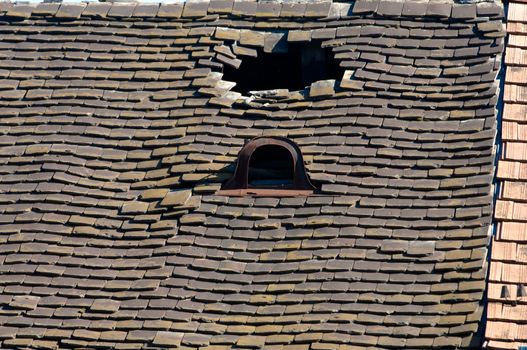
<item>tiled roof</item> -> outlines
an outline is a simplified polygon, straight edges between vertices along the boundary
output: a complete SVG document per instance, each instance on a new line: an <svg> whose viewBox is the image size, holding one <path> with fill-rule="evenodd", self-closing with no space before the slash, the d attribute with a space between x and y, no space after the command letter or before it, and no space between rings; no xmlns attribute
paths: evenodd
<svg viewBox="0 0 527 350"><path fill-rule="evenodd" d="M179 346L183 349L297 349L479 348L492 206L493 149L496 126L497 75L503 43L502 6L494 3L468 4L374 1L300 4L217 0L165 5L56 4L22 5L0 4L0 348L98 348L141 349ZM224 64L236 64L256 48L272 52L277 42L308 40L330 48L347 72L339 82L318 82L304 90L244 100L219 74ZM289 137L300 146L310 178L321 186L318 194L305 198L242 198L214 195L220 184L232 174L236 156L245 141L264 134Z"/></svg>
<svg viewBox="0 0 527 350"><path fill-rule="evenodd" d="M525 202L527 195L527 166L527 135L525 131L527 120L527 98L525 85L527 81L527 57L525 53L527 49L527 3L510 2L508 8L507 24L508 40L505 56L506 70L505 79L503 117L501 132L502 141L500 158L497 171L499 182L499 192L495 210L496 234L493 238L488 293L488 319L486 330L487 348L492 349L517 349L521 345L527 345L527 263L527 206Z"/></svg>

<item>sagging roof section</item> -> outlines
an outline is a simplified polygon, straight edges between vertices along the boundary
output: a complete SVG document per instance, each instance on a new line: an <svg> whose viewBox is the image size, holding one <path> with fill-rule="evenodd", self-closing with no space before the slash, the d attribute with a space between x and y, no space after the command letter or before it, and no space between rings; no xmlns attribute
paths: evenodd
<svg viewBox="0 0 527 350"><path fill-rule="evenodd" d="M526 161L527 137L524 130L527 120L527 101L525 83L527 83L527 60L525 54L527 47L527 4L511 1L508 6L507 24L508 40L505 56L506 71L505 78L503 119L501 131L502 137L501 154L496 175L500 181L500 190L495 210L496 234L493 239L488 294L488 318L486 335L488 349L517 349L522 345L527 345L527 272L527 207L525 203L527 183Z"/></svg>
<svg viewBox="0 0 527 350"><path fill-rule="evenodd" d="M0 348L91 348L144 349L176 346L186 349L244 349L479 348L487 250L492 210L493 145L496 128L497 77L503 44L502 7L494 3L456 5L449 3L362 1L351 4L302 4L215 1L165 5L40 4L35 7L0 3L0 225ZM236 65L258 48L271 53L278 45L310 41L329 48L347 71L341 80L316 82L306 89L242 96L231 91L233 83L222 80L223 65ZM236 156L246 141L259 136L281 136L293 140L301 149L310 178L321 188L317 195L299 198L263 198L216 196L222 182L232 177Z"/></svg>

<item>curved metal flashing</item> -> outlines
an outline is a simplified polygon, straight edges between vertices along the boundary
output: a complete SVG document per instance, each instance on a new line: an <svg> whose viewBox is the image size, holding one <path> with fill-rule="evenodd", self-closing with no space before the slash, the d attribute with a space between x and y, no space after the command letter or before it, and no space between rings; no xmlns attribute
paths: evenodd
<svg viewBox="0 0 527 350"><path fill-rule="evenodd" d="M291 156L293 163L293 181L292 185L286 187L276 188L276 190L288 191L288 190L299 191L313 191L315 188L307 176L301 151L299 147L292 141L286 138L280 137L258 137L251 140L243 146L238 155L236 167L233 177L222 186L222 190L230 190L237 189L246 190L250 189L253 192L258 189L250 188L248 181L251 157L257 149L263 146L273 145L281 147L287 150Z"/></svg>

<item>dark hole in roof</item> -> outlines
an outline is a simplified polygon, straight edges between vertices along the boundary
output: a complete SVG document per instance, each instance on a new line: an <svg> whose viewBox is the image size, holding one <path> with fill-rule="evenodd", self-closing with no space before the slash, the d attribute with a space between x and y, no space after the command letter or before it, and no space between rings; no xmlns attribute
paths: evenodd
<svg viewBox="0 0 527 350"><path fill-rule="evenodd" d="M235 82L237 85L232 89L247 96L250 91L256 91L280 89L287 89L291 91L302 90L316 81L321 80L333 79L340 80L344 71L334 57L330 48L320 48L320 43L304 43L300 44L289 44L285 52L278 52L266 53L258 49L258 57L243 57L241 65L238 69L228 66L224 66L224 80Z"/></svg>
<svg viewBox="0 0 527 350"><path fill-rule="evenodd" d="M267 145L259 147L252 155L249 164L248 181L249 187L287 187L293 185L294 175L294 162L289 151L283 147L275 145Z"/></svg>

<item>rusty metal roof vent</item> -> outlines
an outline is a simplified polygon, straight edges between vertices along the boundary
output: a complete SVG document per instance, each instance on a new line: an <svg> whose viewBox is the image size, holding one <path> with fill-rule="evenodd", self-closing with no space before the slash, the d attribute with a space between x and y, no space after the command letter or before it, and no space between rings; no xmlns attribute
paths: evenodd
<svg viewBox="0 0 527 350"><path fill-rule="evenodd" d="M299 196L312 194L315 188L309 179L305 169L303 158L299 147L291 140L281 137L257 137L245 144L239 153L236 167L233 177L226 182L222 187L220 194L234 196L252 195L257 196Z"/></svg>

